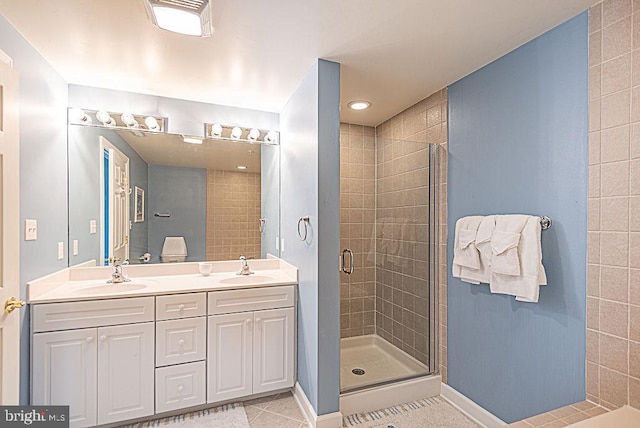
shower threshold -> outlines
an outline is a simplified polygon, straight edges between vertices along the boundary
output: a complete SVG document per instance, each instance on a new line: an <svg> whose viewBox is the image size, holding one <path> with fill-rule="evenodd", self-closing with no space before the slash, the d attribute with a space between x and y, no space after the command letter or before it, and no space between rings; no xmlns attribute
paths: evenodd
<svg viewBox="0 0 640 428"><path fill-rule="evenodd" d="M429 374L429 367L393 345L376 334L341 339L340 362L341 366L340 385L342 393L379 384Z"/></svg>

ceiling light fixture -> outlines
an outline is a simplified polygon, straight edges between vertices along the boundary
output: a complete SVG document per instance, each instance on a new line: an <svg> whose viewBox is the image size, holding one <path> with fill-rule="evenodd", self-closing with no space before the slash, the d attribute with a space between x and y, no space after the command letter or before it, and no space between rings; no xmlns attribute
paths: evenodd
<svg viewBox="0 0 640 428"><path fill-rule="evenodd" d="M198 137L194 137L182 136L182 138L183 142L193 144L201 144L203 143L203 139Z"/></svg>
<svg viewBox="0 0 640 428"><path fill-rule="evenodd" d="M347 104L350 109L358 111L368 109L371 105L371 103L367 101L352 101Z"/></svg>
<svg viewBox="0 0 640 428"><path fill-rule="evenodd" d="M166 30L182 34L201 37L209 37L212 33L211 18L209 0L144 0L145 5L149 18L154 25Z"/></svg>
<svg viewBox="0 0 640 428"><path fill-rule="evenodd" d="M237 169L242 170L246 170L247 168L247 166L241 165L237 166Z"/></svg>

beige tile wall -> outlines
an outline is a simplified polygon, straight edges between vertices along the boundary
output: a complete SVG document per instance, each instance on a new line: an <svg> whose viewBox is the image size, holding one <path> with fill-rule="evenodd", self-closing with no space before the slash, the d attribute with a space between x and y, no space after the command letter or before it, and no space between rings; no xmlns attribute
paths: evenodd
<svg viewBox="0 0 640 428"><path fill-rule="evenodd" d="M259 258L261 254L261 243L259 229L259 221L261 210L261 191L260 174L232 171L207 170L207 207L206 230L206 260L229 260L238 259L240 255L255 258Z"/></svg>
<svg viewBox="0 0 640 428"><path fill-rule="evenodd" d="M376 129L377 144L376 279L376 331L381 336L427 365L432 365L428 353L429 340L432 347L437 345L434 335L430 333L429 316L436 316L430 311L429 274L436 271L429 264L429 171L429 143L444 143L447 139L447 90L437 92L380 125ZM446 309L441 312L446 315Z"/></svg>
<svg viewBox="0 0 640 428"><path fill-rule="evenodd" d="M340 168L341 172L340 187L340 198L341 249L349 248L353 251L355 267L352 275L341 273L341 337L349 337L375 333L375 260L373 234L373 228L375 220L375 128L356 125L351 125L343 123L340 128Z"/></svg>
<svg viewBox="0 0 640 428"><path fill-rule="evenodd" d="M640 408L640 85L640 0L607 0L592 7L589 11L589 152L588 221L587 333L587 398L608 408L615 408L627 404Z"/></svg>

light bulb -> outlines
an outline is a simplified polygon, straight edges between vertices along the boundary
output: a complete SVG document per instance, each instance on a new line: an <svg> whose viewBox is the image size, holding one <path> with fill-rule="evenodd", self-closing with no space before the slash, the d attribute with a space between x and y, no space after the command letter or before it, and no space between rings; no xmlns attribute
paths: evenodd
<svg viewBox="0 0 640 428"><path fill-rule="evenodd" d="M217 124L213 124L211 128L211 135L215 137L220 137L222 134L223 128L221 124L215 123Z"/></svg>
<svg viewBox="0 0 640 428"><path fill-rule="evenodd" d="M231 138L234 140L237 140L241 138L242 134L242 129L239 127L234 127L232 130L231 134Z"/></svg>
<svg viewBox="0 0 640 428"><path fill-rule="evenodd" d="M116 124L115 120L113 119L107 111L103 110L99 110L96 114L96 116L97 120L101 122L104 126L115 126Z"/></svg>
<svg viewBox="0 0 640 428"><path fill-rule="evenodd" d="M92 122L91 118L80 108L76 107L69 109L69 119L71 122L87 124L91 124Z"/></svg>
<svg viewBox="0 0 640 428"><path fill-rule="evenodd" d="M247 138L251 141L256 141L260 136L260 132L258 129L254 128L250 130L250 131Z"/></svg>
<svg viewBox="0 0 640 428"><path fill-rule="evenodd" d="M155 131L159 131L160 127L158 122L156 118L151 116L149 116L145 118L145 124L149 130Z"/></svg>
<svg viewBox="0 0 640 428"><path fill-rule="evenodd" d="M269 131L265 137L264 138L264 142L269 144L273 144L277 142L277 133L274 131Z"/></svg>
<svg viewBox="0 0 640 428"><path fill-rule="evenodd" d="M123 113L121 117L122 122L128 127L137 128L139 127L139 124L131 113Z"/></svg>

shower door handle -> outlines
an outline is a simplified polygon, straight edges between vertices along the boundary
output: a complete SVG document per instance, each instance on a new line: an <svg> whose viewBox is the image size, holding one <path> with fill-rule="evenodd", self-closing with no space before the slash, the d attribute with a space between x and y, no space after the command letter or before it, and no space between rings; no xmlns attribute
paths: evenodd
<svg viewBox="0 0 640 428"><path fill-rule="evenodd" d="M349 275L353 273L354 269L354 257L353 252L349 249L344 249L342 252L342 259L341 257L342 264L342 272L349 274ZM348 268L345 261L348 254L349 256L349 263Z"/></svg>

